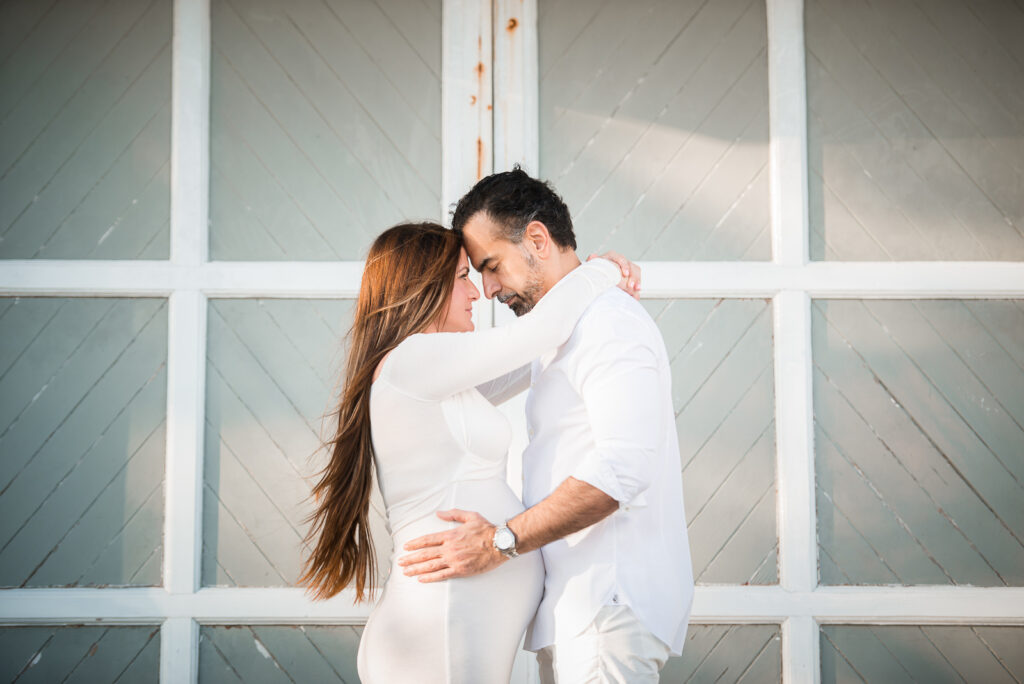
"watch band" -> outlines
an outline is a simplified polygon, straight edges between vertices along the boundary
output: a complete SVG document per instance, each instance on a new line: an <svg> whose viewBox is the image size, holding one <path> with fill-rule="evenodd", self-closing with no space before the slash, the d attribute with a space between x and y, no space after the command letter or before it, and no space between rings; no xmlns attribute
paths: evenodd
<svg viewBox="0 0 1024 684"><path fill-rule="evenodd" d="M507 524L498 526L495 531L492 542L494 546L500 553L508 558L515 558L519 555L516 549L517 539L514 532L510 529ZM499 537L506 537L511 539L511 545L504 545L499 543Z"/></svg>

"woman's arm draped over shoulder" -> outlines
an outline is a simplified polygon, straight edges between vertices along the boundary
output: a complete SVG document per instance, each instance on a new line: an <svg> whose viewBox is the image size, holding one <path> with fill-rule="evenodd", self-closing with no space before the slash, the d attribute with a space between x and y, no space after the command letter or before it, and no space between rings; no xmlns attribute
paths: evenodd
<svg viewBox="0 0 1024 684"><path fill-rule="evenodd" d="M521 367L543 352L558 346L568 339L581 315L598 295L619 282L621 275L619 267L610 261L598 259L579 266L560 280L536 305L533 310L506 326L471 332L418 334L407 339L394 350L384 365L381 377L398 389L418 398L436 400L476 386L486 381Z"/></svg>

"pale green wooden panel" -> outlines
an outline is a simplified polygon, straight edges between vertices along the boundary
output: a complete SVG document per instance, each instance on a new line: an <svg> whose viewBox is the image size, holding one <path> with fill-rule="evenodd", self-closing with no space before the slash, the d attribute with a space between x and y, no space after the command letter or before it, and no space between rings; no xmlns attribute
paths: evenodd
<svg viewBox="0 0 1024 684"><path fill-rule="evenodd" d="M210 249L214 259L306 260L361 259L374 235L402 220L440 220L440 15L435 5L399 0L259 0L252 2L213 1L211 9L213 26L212 42Z"/></svg>
<svg viewBox="0 0 1024 684"><path fill-rule="evenodd" d="M326 454L319 451L321 429L332 429L321 417L332 411L344 359L344 338L351 321L352 301L304 300L214 300L209 308L203 550L203 583L207 585L284 586L293 584L299 576L303 558L300 542L307 529L304 520L311 511L309 496L313 477L323 465ZM378 497L374 502L377 546L382 569L387 569L391 543L384 526L383 508Z"/></svg>
<svg viewBox="0 0 1024 684"><path fill-rule="evenodd" d="M333 682L352 684L359 682L356 666L356 657L362 626L281 626L235 627L203 626L200 633L199 680L201 684L241 683L312 682L327 684Z"/></svg>
<svg viewBox="0 0 1024 684"><path fill-rule="evenodd" d="M990 684L1012 684L1024 680L1024 627L968 626L861 626L827 625L821 628L820 644L821 662L821 680L823 684L860 683L895 684L921 682L932 684L975 682Z"/></svg>
<svg viewBox="0 0 1024 684"><path fill-rule="evenodd" d="M22 684L64 682L71 684L148 684L157 681L159 674L159 655L160 647L159 628L154 626L124 627L64 626L43 626L39 627L0 627L0 681Z"/></svg>
<svg viewBox="0 0 1024 684"><path fill-rule="evenodd" d="M814 397L818 520L821 581L826 584L968 584L986 586L1018 586L1024 583L1024 326L1024 308L1021 301L924 301L817 301L813 309Z"/></svg>
<svg viewBox="0 0 1024 684"><path fill-rule="evenodd" d="M1021 57L1024 6L1003 0L983 4L966 0L871 3L836 0L809 0L806 4L806 23L811 250L813 258L836 260L1024 260L1024 62Z"/></svg>
<svg viewBox="0 0 1024 684"><path fill-rule="evenodd" d="M0 320L0 586L129 585L159 585L161 581L166 394L167 312L165 299L5 299Z"/></svg>
<svg viewBox="0 0 1024 684"><path fill-rule="evenodd" d="M666 684L701 683L708 682L725 683L764 684L770 682L781 682L781 644L780 631L778 625L690 625L681 656L670 658L662 672L660 681Z"/></svg>
<svg viewBox="0 0 1024 684"><path fill-rule="evenodd" d="M9 2L0 7L0 183L0 258L97 258L108 259L167 258L169 249L170 84L171 0L123 0L60 0L50 3Z"/></svg>
<svg viewBox="0 0 1024 684"><path fill-rule="evenodd" d="M573 213L580 248L584 253L612 248L648 260L770 259L768 185L766 21L765 2L740 0L662 2L616 0L600 3L583 0L539 1L540 123L540 176L552 182Z"/></svg>
<svg viewBox="0 0 1024 684"><path fill-rule="evenodd" d="M770 304L763 300L650 300L643 303L659 325L671 360L674 406L680 447L685 505L695 579L698 583L769 584L778 582L775 488L775 435Z"/></svg>

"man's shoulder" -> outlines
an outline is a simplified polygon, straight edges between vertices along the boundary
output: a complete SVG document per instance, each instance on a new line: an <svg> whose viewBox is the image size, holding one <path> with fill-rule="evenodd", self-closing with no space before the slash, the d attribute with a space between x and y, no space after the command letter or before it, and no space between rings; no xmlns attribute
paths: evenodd
<svg viewBox="0 0 1024 684"><path fill-rule="evenodd" d="M640 340L652 337L659 340L661 336L656 324L642 303L638 301L618 288L611 288L597 297L581 316L573 335L583 340L610 336L621 339L630 338Z"/></svg>

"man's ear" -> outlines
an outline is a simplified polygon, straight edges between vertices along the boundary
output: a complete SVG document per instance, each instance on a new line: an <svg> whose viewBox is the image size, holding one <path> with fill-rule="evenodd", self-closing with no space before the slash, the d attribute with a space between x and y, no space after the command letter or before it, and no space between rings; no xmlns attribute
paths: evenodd
<svg viewBox="0 0 1024 684"><path fill-rule="evenodd" d="M522 241L528 248L533 253L539 258L546 259L550 257L554 246L553 242L546 226L541 221L532 221L525 227Z"/></svg>

